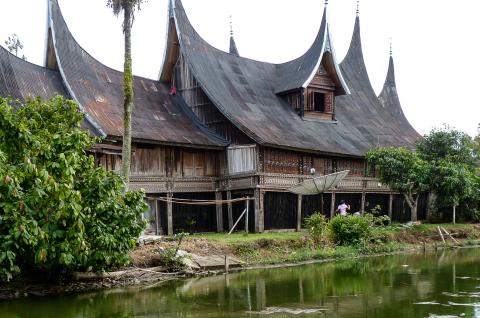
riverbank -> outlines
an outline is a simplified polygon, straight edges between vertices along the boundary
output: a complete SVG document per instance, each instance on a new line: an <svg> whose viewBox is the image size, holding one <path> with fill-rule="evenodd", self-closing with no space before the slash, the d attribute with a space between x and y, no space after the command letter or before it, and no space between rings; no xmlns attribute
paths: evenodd
<svg viewBox="0 0 480 318"><path fill-rule="evenodd" d="M183 239L179 248L183 251L206 258L214 256L225 256L235 258L243 262L244 266L238 269L280 267L304 263L327 261L384 254L398 253L424 249L429 250L462 246L471 246L480 244L480 225L462 224L455 225L447 224L441 225L459 242L457 243L448 237L445 245L438 233L437 225L423 225L406 226L398 225L375 229L366 242L355 246L336 246L326 238L318 242L313 242L306 231L253 234L236 233L231 235L217 234L191 235ZM178 240L170 238L164 238L154 243L140 246L131 252L132 264L114 273L78 275L76 281L45 283L32 279L22 279L0 286L0 299L30 296L41 296L62 293L74 293L136 285L146 286L158 284L168 280L186 277L218 274L222 272L223 268L212 270L199 268L195 269L175 269L170 259L166 259L165 251L174 250L178 247Z"/></svg>
<svg viewBox="0 0 480 318"><path fill-rule="evenodd" d="M193 235L184 239L180 248L188 252L204 256L213 255L231 255L241 260L248 266L259 264L272 264L293 263L311 260L336 259L350 257L425 248L429 249L440 248L458 245L475 245L479 243L480 237L480 225L470 224L442 224L438 225L428 224L423 224L411 226L396 225L380 228L376 228L366 242L355 246L336 246L329 238L316 243L312 241L306 231L294 232L279 232L256 234L237 233L230 235L216 233L199 235ZM133 264L140 267L154 266L161 261L161 255L158 251L162 248L171 248L176 246L176 241L166 241L137 248L132 254ZM456 243L445 235L446 244L444 245L436 226L444 227L460 244Z"/></svg>

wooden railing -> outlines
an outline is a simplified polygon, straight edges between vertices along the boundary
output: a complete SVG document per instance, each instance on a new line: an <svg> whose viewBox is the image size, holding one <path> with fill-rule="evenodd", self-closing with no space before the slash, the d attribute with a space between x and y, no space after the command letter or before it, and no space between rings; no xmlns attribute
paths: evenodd
<svg viewBox="0 0 480 318"><path fill-rule="evenodd" d="M214 177L177 177L155 176L144 176L134 175L130 177L130 189L143 189L148 193L185 192L212 192L217 190L221 191L260 188L268 190L285 190L306 180L312 178L311 176L303 175L280 174L274 173L260 173L250 172L230 175L218 178ZM376 178L358 177L351 176L340 181L336 188L331 190L342 192L388 192L389 188L381 183Z"/></svg>
<svg viewBox="0 0 480 318"><path fill-rule="evenodd" d="M217 190L218 178L212 177L177 177L155 176L134 175L130 177L130 189L144 189L147 193L186 192L211 192Z"/></svg>

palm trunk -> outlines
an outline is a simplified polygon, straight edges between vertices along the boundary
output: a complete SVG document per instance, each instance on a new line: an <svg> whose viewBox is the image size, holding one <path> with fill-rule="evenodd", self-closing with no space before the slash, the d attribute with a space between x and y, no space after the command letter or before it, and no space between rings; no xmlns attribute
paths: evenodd
<svg viewBox="0 0 480 318"><path fill-rule="evenodd" d="M132 67L131 44L132 14L133 7L128 4L124 6L124 40L125 44L124 63L124 127L123 136L122 159L122 173L125 178L128 189L130 173L131 153L131 116L133 109L133 84Z"/></svg>

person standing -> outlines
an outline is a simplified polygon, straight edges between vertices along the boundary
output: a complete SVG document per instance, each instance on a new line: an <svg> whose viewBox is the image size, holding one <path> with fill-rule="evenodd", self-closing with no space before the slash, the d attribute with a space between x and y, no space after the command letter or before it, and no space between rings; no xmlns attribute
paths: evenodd
<svg viewBox="0 0 480 318"><path fill-rule="evenodd" d="M344 200L341 200L339 206L338 206L336 211L342 216L347 216L347 210L350 210L350 205L347 205Z"/></svg>

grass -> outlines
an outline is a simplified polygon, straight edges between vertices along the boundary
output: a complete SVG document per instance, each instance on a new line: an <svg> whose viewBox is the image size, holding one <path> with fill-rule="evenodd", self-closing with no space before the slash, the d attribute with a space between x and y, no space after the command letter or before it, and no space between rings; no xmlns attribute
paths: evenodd
<svg viewBox="0 0 480 318"><path fill-rule="evenodd" d="M212 242L228 244L229 245L234 244L249 243L254 242L260 240L296 240L300 239L305 236L306 232L302 231L298 232L278 232L256 233L233 233L229 235L225 233L218 233L196 234L189 236L195 238L202 238Z"/></svg>
<svg viewBox="0 0 480 318"><path fill-rule="evenodd" d="M236 256L243 260L248 264L269 264L292 263L313 260L336 259L393 252L423 247L424 242L432 244L441 242L437 232L437 226L443 226L447 231L457 233L456 239L462 240L462 244L477 244L480 237L480 231L478 225L464 224L424 224L406 227L396 223L391 226L375 228L367 241L355 246L337 246L327 239L319 243L315 244L310 240L308 231L292 232L275 232L246 234L242 233L236 233L229 235L222 233L197 234L189 237L193 239L198 238L213 245L226 247Z"/></svg>

